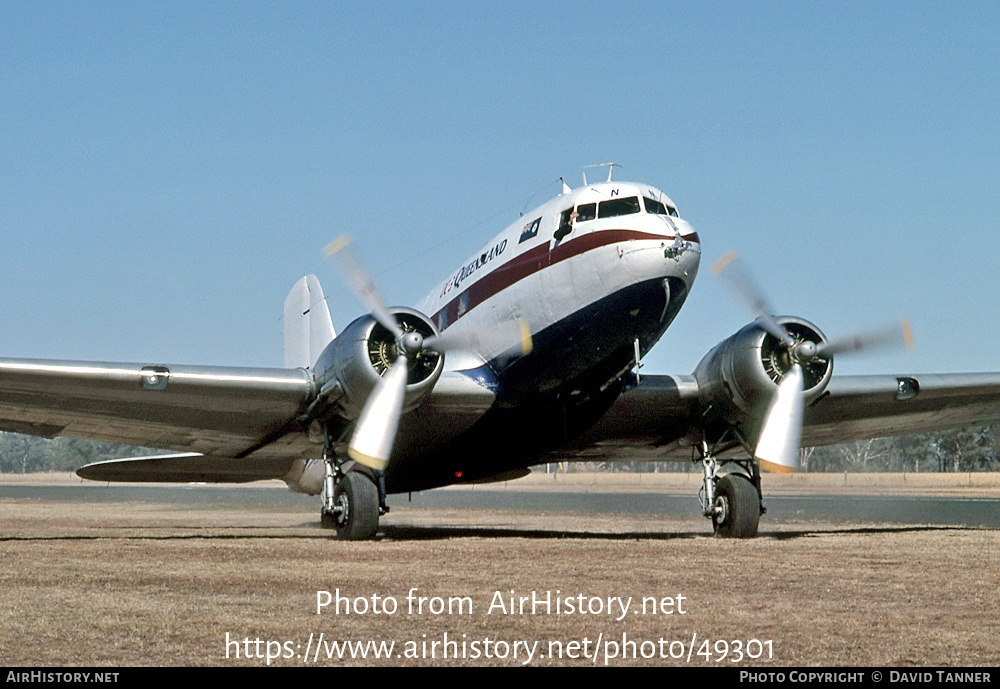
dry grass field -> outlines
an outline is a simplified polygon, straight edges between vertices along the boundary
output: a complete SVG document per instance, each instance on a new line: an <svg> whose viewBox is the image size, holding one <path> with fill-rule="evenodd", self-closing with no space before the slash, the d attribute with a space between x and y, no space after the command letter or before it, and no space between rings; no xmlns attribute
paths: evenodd
<svg viewBox="0 0 1000 689"><path fill-rule="evenodd" d="M765 668L792 665L926 665L993 666L999 662L1000 533L992 529L864 524L788 523L763 528L761 537L747 542L713 539L703 519L593 516L393 507L375 543L339 543L319 528L313 502L279 508L250 505L235 510L184 504L49 501L0 497L0 661L12 666L149 665L716 665ZM389 657L374 658L375 646L361 647L369 658L353 658L333 641L393 643ZM332 603L317 615L317 591L341 595L340 611Z"/></svg>

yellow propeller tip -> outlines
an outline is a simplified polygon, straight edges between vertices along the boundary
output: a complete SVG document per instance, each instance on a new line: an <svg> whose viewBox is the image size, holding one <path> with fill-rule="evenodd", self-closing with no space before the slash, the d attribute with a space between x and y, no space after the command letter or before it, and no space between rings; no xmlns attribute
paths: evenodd
<svg viewBox="0 0 1000 689"><path fill-rule="evenodd" d="M772 473L789 474L797 473L797 468L791 467L776 463L773 463L763 459L758 458L758 461L760 468Z"/></svg>
<svg viewBox="0 0 1000 689"><path fill-rule="evenodd" d="M522 350L522 355L527 355L533 350L533 342L530 329L526 321L522 320L519 320L519 324L521 336Z"/></svg>
<svg viewBox="0 0 1000 689"><path fill-rule="evenodd" d="M718 275L721 271L736 259L738 255L735 251L730 250L714 263L711 269L712 275L714 276Z"/></svg>
<svg viewBox="0 0 1000 689"><path fill-rule="evenodd" d="M384 470L388 463L388 461L366 455L352 448L348 448L348 454L350 458L361 464L377 471Z"/></svg>
<svg viewBox="0 0 1000 689"><path fill-rule="evenodd" d="M912 350L915 345L915 339L909 321L905 318L901 318L901 324L903 332L903 336L905 344L908 350Z"/></svg>
<svg viewBox="0 0 1000 689"><path fill-rule="evenodd" d="M345 234L332 241L324 247L323 251L324 257L329 257L340 251L350 243L350 236Z"/></svg>

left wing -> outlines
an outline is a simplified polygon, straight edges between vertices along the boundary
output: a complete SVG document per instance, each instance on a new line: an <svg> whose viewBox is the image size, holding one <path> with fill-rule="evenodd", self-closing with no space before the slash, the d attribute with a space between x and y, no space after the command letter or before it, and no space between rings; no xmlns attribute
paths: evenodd
<svg viewBox="0 0 1000 689"><path fill-rule="evenodd" d="M973 373L969 374L883 375L833 377L823 394L805 410L802 446L815 446L938 430L1000 419L1000 373ZM608 461L685 461L697 458L696 446L704 435L706 420L711 419L711 407L704 403L698 381L694 376L643 375L639 385L623 393L596 425L564 451L558 451L549 459L581 459L598 455ZM732 442L724 455L747 454Z"/></svg>
<svg viewBox="0 0 1000 689"><path fill-rule="evenodd" d="M968 374L882 375L833 377L824 394L804 411L803 445L810 446L844 443L867 439L939 430L1000 419L1000 373L972 373Z"/></svg>

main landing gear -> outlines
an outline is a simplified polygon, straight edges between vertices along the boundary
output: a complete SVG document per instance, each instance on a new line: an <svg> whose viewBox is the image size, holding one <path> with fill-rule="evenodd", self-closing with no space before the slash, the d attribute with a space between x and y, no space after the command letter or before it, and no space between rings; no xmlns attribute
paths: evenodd
<svg viewBox="0 0 1000 689"><path fill-rule="evenodd" d="M757 535L759 519L766 511L762 503L759 466L752 459L718 460L711 455L706 443L702 443L701 451L704 474L704 483L699 493L704 515L712 520L714 531L717 536L729 538L751 538ZM727 465L735 465L738 470L723 474L719 473Z"/></svg>
<svg viewBox="0 0 1000 689"><path fill-rule="evenodd" d="M326 457L326 476L322 493L323 505L321 512L321 522L324 527L336 529L337 537L344 540L371 540L377 532L379 517L389 511L385 501L385 483L383 473L373 471L350 462Z"/></svg>

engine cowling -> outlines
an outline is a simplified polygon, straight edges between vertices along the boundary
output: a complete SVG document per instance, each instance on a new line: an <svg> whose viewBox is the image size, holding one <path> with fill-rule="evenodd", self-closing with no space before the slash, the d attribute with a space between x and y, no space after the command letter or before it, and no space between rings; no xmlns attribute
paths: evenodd
<svg viewBox="0 0 1000 689"><path fill-rule="evenodd" d="M324 391L338 386L337 403L348 418L356 418L379 381L387 372L399 355L395 336L370 315L365 315L350 323L324 351L316 365L317 384ZM426 349L417 355L409 358L406 390L403 402L403 411L412 410L434 386L443 371L444 355ZM388 310L396 319L404 333L416 331L426 339L438 334L432 322L417 310L401 307L393 307Z"/></svg>
<svg viewBox="0 0 1000 689"><path fill-rule="evenodd" d="M734 425L741 425L748 421L758 420L767 409L779 383L796 362L802 366L805 405L815 401L823 392L832 376L832 358L814 357L807 361L794 362L792 352L754 321L716 346L698 365L694 374L698 381L702 408L710 411L712 415ZM817 345L828 341L822 332L812 323L798 317L784 316L776 319L795 342L810 342Z"/></svg>

